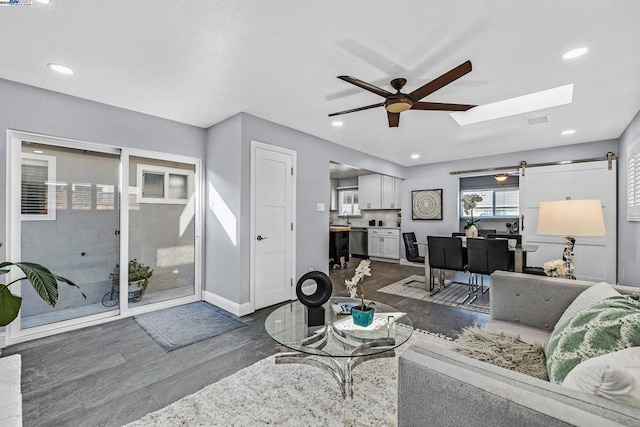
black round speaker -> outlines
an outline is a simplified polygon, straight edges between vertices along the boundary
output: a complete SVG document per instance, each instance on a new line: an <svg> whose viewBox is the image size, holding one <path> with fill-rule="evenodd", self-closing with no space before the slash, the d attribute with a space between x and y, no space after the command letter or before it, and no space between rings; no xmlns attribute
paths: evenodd
<svg viewBox="0 0 640 427"><path fill-rule="evenodd" d="M322 305L330 299L332 291L332 285L331 280L325 273L318 271L313 271L307 273L301 277L297 283L296 292L298 299L302 304L308 307L317 307ZM302 292L302 285L308 280L313 280L316 284L316 289L314 293L310 295L307 295Z"/></svg>

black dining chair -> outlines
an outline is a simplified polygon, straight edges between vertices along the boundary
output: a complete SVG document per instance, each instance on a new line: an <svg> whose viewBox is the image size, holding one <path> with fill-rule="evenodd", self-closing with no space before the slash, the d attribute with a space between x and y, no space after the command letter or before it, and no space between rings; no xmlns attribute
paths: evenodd
<svg viewBox="0 0 640 427"><path fill-rule="evenodd" d="M478 236L481 237L487 238L489 234L496 234L498 230L494 229L480 229L479 227L478 232Z"/></svg>
<svg viewBox="0 0 640 427"><path fill-rule="evenodd" d="M430 291L433 291L435 287L435 280L434 269L439 270L439 287L438 291L445 287L445 270L466 272L467 268L467 262L466 253L463 248L462 243L462 239L455 237L450 237L428 236L427 240L430 274Z"/></svg>
<svg viewBox="0 0 640 427"><path fill-rule="evenodd" d="M419 250L418 248L416 236L414 232L408 232L402 233L405 249L406 259L411 262L425 264L425 257L419 255Z"/></svg>
<svg viewBox="0 0 640 427"><path fill-rule="evenodd" d="M452 232L451 237L463 237L467 235L463 232Z"/></svg>
<svg viewBox="0 0 640 427"><path fill-rule="evenodd" d="M513 240L517 246L522 244L522 235L518 234L506 234L492 233L487 235L487 239L503 239L508 241L511 248ZM509 271L515 271L515 251L510 251L510 260Z"/></svg>
<svg viewBox="0 0 640 427"><path fill-rule="evenodd" d="M478 291L477 278L479 274L481 281L480 289L483 294L487 291L484 288L484 276L492 274L496 270L508 271L510 262L508 240L504 239L481 239L467 238L468 271L470 274L470 292L468 296L462 303L471 298L470 304L478 297Z"/></svg>

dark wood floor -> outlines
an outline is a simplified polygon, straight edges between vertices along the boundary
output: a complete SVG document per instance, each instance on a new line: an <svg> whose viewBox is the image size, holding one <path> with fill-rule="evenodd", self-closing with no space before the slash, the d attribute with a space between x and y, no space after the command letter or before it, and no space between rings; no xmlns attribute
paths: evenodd
<svg viewBox="0 0 640 427"><path fill-rule="evenodd" d="M238 371L273 353L274 343L264 330L264 320L275 307L269 307L245 317L247 326L166 354L132 319L125 319L12 346L4 349L3 355L21 353L23 366L22 375L23 410L24 426L118 426L137 419ZM489 316L464 310L377 292L377 289L413 274L423 274L422 268L377 262L372 262L373 275L366 282L367 297L393 306L408 313L416 328L456 337L464 326L485 324ZM335 295L349 295L343 284L345 278L351 278L359 260L353 258L348 268L330 271Z"/></svg>

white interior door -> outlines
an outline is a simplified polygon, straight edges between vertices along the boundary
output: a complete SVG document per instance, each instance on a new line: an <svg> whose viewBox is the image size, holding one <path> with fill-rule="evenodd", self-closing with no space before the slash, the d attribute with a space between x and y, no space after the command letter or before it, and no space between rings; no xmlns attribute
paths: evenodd
<svg viewBox="0 0 640 427"><path fill-rule="evenodd" d="M277 147L255 142L253 142L253 180L252 184L253 196L253 219L252 236L253 242L252 275L254 308L257 309L293 299L294 285L294 213L295 183L294 176L295 152Z"/></svg>
<svg viewBox="0 0 640 427"><path fill-rule="evenodd" d="M545 201L564 200L568 197L574 200L587 199L601 200L603 209L606 231L606 236L577 236L574 251L575 272L578 279L616 283L616 161L611 162L613 168L609 169L607 160L583 163L527 168L524 174L520 171L520 196L521 232L525 242L539 245L538 251L527 254L527 265L542 266L545 262L555 259L561 259L564 245L564 237L536 235L539 203Z"/></svg>

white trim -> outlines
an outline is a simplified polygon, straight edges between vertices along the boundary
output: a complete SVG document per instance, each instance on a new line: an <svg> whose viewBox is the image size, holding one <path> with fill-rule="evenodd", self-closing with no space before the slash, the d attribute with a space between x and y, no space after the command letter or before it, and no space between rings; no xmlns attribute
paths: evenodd
<svg viewBox="0 0 640 427"><path fill-rule="evenodd" d="M627 177L626 181L623 185L626 189L626 198L625 202L627 214L627 221L640 221L640 137L638 137L629 147L627 151Z"/></svg>
<svg viewBox="0 0 640 427"><path fill-rule="evenodd" d="M237 316L244 316L253 313L254 311L252 302L249 302L240 304L227 299L211 292L207 291L203 291L202 296L203 296L203 300L207 302L225 310Z"/></svg>
<svg viewBox="0 0 640 427"><path fill-rule="evenodd" d="M256 216L255 207L255 170L256 164L255 160L256 154L256 149L260 148L286 154L292 156L292 166L293 170L292 179L292 197L291 201L292 207L291 217L293 222L292 241L291 248L292 252L291 257L291 279L297 282L296 271L296 239L298 226L296 217L297 205L297 151L269 144L254 140L251 140L250 174L250 237L251 241L250 248L250 303L253 311L255 311L255 238L255 220ZM295 292L295 286L291 286L290 300L298 299Z"/></svg>

